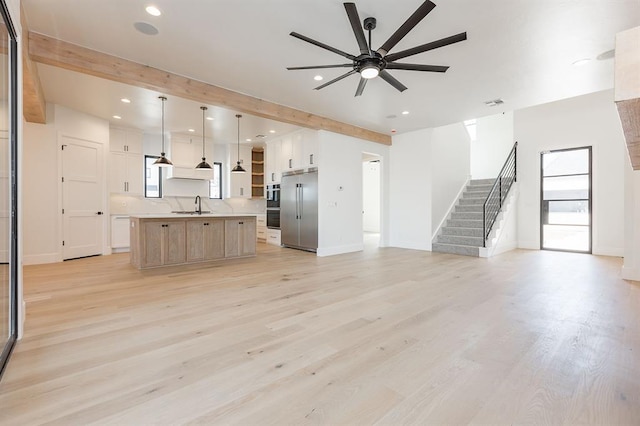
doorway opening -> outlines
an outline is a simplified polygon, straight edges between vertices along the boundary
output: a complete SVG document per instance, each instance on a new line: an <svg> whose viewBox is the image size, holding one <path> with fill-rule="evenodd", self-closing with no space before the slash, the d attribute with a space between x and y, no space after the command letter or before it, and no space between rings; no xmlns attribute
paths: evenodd
<svg viewBox="0 0 640 426"><path fill-rule="evenodd" d="M542 152L541 159L541 249L546 250L567 251L583 253L592 253L592 147L582 147Z"/></svg>
<svg viewBox="0 0 640 426"><path fill-rule="evenodd" d="M365 247L379 247L380 243L381 221L381 156L375 154L363 153L362 160L363 167L362 182L362 209L363 243Z"/></svg>

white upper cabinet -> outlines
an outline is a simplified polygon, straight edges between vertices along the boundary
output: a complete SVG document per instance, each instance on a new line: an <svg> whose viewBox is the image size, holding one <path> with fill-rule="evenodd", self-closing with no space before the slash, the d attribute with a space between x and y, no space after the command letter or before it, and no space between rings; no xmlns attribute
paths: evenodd
<svg viewBox="0 0 640 426"><path fill-rule="evenodd" d="M279 183L281 179L281 139L269 141L266 144L266 153L265 176L265 182L267 185L277 183Z"/></svg>
<svg viewBox="0 0 640 426"><path fill-rule="evenodd" d="M111 152L117 152L138 154L142 154L142 145L143 135L142 131L135 129L127 129L114 127L110 127L110 142L109 144Z"/></svg>
<svg viewBox="0 0 640 426"><path fill-rule="evenodd" d="M302 169L317 166L317 152L318 146L317 131L308 129L304 129L283 137L281 147L281 163L283 172L298 169Z"/></svg>
<svg viewBox="0 0 640 426"><path fill-rule="evenodd" d="M304 168L313 167L317 167L318 161L317 155L318 147L318 132L313 130L309 130L305 129L302 133L301 157L299 158L300 166Z"/></svg>
<svg viewBox="0 0 640 426"><path fill-rule="evenodd" d="M109 143L110 151L108 167L109 173L109 189L111 193L118 193L132 195L142 195L143 191L143 176L144 170L142 150L142 132L135 129L127 129L110 127L110 139Z"/></svg>
<svg viewBox="0 0 640 426"><path fill-rule="evenodd" d="M213 178L213 170L199 170L194 167L202 161L202 139L178 134L172 134L170 142L170 154L169 158L173 164L173 167L167 168L167 178L197 179L198 180L209 180ZM208 159L208 163L212 165L212 161Z"/></svg>
<svg viewBox="0 0 640 426"><path fill-rule="evenodd" d="M251 146L244 145L240 145L240 160L241 166L247 171L244 173L230 173L230 197L252 198L252 165ZM238 159L238 146L235 144L229 144L229 170L232 170L236 166Z"/></svg>

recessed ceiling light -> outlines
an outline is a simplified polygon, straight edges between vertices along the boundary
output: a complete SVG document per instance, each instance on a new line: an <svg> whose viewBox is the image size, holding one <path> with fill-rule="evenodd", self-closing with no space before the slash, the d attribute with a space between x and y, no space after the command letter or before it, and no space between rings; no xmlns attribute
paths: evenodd
<svg viewBox="0 0 640 426"><path fill-rule="evenodd" d="M111 116L115 119L119 119L118 120L122 118L121 116L117 115L116 115Z"/></svg>
<svg viewBox="0 0 640 426"><path fill-rule="evenodd" d="M206 121L207 120L211 121L215 119L212 117L206 117Z"/></svg>
<svg viewBox="0 0 640 426"><path fill-rule="evenodd" d="M402 115L408 115L409 113L409 111L402 111Z"/></svg>
<svg viewBox="0 0 640 426"><path fill-rule="evenodd" d="M251 140L252 139L248 138L247 137L246 142L251 142Z"/></svg>
<svg viewBox="0 0 640 426"><path fill-rule="evenodd" d="M146 12L151 15L156 17L161 15L162 14L161 12L156 6L150 5L145 8Z"/></svg>
<svg viewBox="0 0 640 426"><path fill-rule="evenodd" d="M590 62L590 59L588 58L585 58L577 60L572 63L573 66L582 66Z"/></svg>
<svg viewBox="0 0 640 426"><path fill-rule="evenodd" d="M190 128L190 129L187 130L190 132L195 132L195 130Z"/></svg>
<svg viewBox="0 0 640 426"><path fill-rule="evenodd" d="M274 130L269 130L269 133L273 133L272 134L277 132Z"/></svg>
<svg viewBox="0 0 640 426"><path fill-rule="evenodd" d="M319 75L315 75L317 76L314 76L314 80L319 81L323 80L323 76Z"/></svg>
<svg viewBox="0 0 640 426"><path fill-rule="evenodd" d="M131 104L131 100L127 98L123 98L122 97L121 102L129 104L130 102Z"/></svg>

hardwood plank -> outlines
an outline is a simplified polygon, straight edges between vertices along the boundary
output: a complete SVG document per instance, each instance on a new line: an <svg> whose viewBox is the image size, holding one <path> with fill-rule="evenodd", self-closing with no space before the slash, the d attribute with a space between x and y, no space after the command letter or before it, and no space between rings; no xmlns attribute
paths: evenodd
<svg viewBox="0 0 640 426"><path fill-rule="evenodd" d="M19 342L0 385L0 424L391 424L540 423L563 424L637 424L640 419L640 284L619 279L620 259L577 254L518 250L488 260L392 248L367 248L364 252L319 258L310 253L260 244L257 257L140 271L130 265L127 253L24 268L27 315L24 339Z"/></svg>
<svg viewBox="0 0 640 426"><path fill-rule="evenodd" d="M391 136L270 102L182 76L76 45L41 34L29 32L29 57L34 61L159 92L168 95L175 96L250 114L261 117L317 130L325 130L391 146Z"/></svg>

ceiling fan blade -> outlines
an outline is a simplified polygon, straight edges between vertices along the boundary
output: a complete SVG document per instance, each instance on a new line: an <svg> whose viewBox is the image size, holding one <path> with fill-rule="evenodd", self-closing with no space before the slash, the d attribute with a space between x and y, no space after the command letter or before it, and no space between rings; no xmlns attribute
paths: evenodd
<svg viewBox="0 0 640 426"><path fill-rule="evenodd" d="M380 77L391 85L399 91L402 92L408 88L405 86L392 76L385 70L381 70L379 74Z"/></svg>
<svg viewBox="0 0 640 426"><path fill-rule="evenodd" d="M387 63L386 69L407 70L417 71L438 72L444 73L448 70L449 66L426 65L418 64L393 63L392 63Z"/></svg>
<svg viewBox="0 0 640 426"><path fill-rule="evenodd" d="M347 64L325 65L309 66L293 67L287 67L287 70L298 70L319 69L335 68L348 67L353 67L353 66L352 62L351 64Z"/></svg>
<svg viewBox="0 0 640 426"><path fill-rule="evenodd" d="M334 79L315 88L313 89L315 90L319 90L334 83L343 79L357 72L356 70L352 70Z"/></svg>
<svg viewBox="0 0 640 426"><path fill-rule="evenodd" d="M424 52L466 40L467 36L466 32L458 34L425 44L409 49L392 54L386 56L385 58L388 62L393 61Z"/></svg>
<svg viewBox="0 0 640 426"><path fill-rule="evenodd" d="M296 38L300 39L309 43L330 51L337 54L347 58L351 60L355 60L355 56L352 55L340 50L327 45L321 42L312 39L303 35L299 34L295 32L291 32L290 35Z"/></svg>
<svg viewBox="0 0 640 426"><path fill-rule="evenodd" d="M361 54L370 54L369 46L368 46L364 32L360 20L355 3L343 3L350 22L360 50Z"/></svg>
<svg viewBox="0 0 640 426"><path fill-rule="evenodd" d="M383 56L384 56L403 38L436 6L433 2L426 0L405 22L377 51Z"/></svg>
<svg viewBox="0 0 640 426"><path fill-rule="evenodd" d="M363 92L367 82L369 80L361 77L360 81L357 88L355 95L356 97L362 95Z"/></svg>

